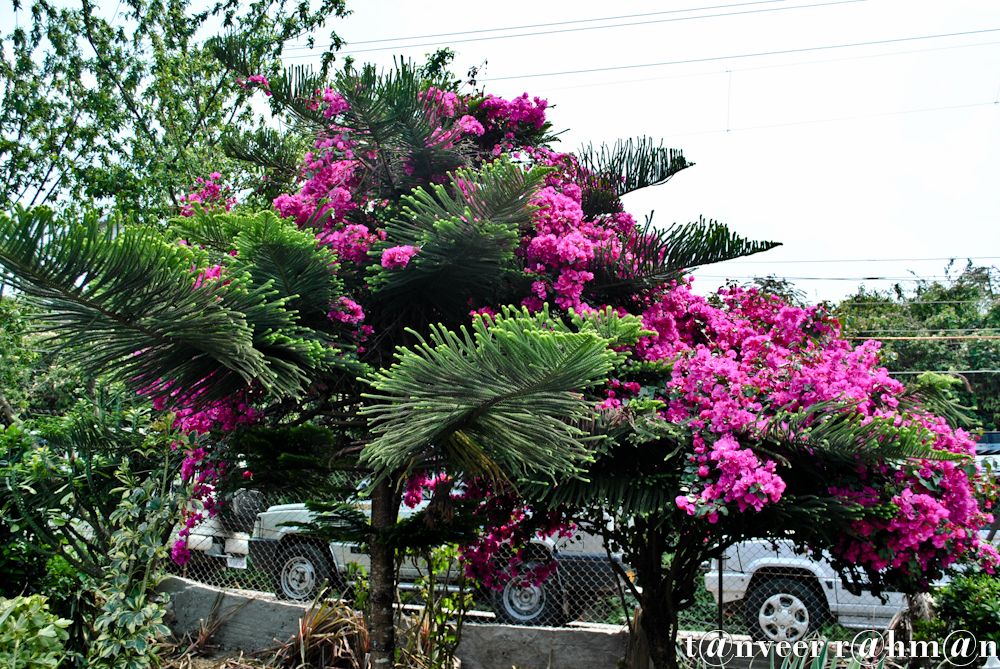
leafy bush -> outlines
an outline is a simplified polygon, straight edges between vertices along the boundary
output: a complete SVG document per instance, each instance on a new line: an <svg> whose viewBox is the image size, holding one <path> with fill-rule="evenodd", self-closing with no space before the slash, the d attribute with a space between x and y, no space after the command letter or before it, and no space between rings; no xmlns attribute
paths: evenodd
<svg viewBox="0 0 1000 669"><path fill-rule="evenodd" d="M69 415L51 423L40 435L9 426L0 436L0 515L12 537L48 559L45 577L31 586L55 595L51 602L54 610L74 620L69 636L71 649L79 649L78 666L97 668L158 666L158 638L169 631L163 624L164 602L153 590L165 575L164 564L170 553L167 543L171 531L180 519L180 498L173 488L185 451L172 448L175 438L167 420L152 421L148 407L137 405L133 397L98 387L97 402L79 404Z"/></svg>
<svg viewBox="0 0 1000 669"><path fill-rule="evenodd" d="M45 597L38 595L21 596L10 599L0 599L0 666L11 669L56 668L67 654L64 645L69 635L65 628L71 624L70 620L60 618L50 612Z"/></svg>
<svg viewBox="0 0 1000 669"><path fill-rule="evenodd" d="M1000 641L1000 577L984 573L965 576L959 576L950 584L941 589L938 596L938 618L947 625L949 631L962 629L971 632L981 641Z"/></svg>

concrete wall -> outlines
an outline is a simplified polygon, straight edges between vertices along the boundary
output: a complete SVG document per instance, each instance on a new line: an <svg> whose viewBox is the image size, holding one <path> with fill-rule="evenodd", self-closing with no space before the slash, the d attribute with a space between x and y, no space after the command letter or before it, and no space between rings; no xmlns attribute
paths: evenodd
<svg viewBox="0 0 1000 669"><path fill-rule="evenodd" d="M465 624L463 628L463 636L457 655L462 661L462 669L508 669L518 665L523 669L614 669L625 654L628 633L617 626L595 625L554 628L499 625Z"/></svg>
<svg viewBox="0 0 1000 669"><path fill-rule="evenodd" d="M509 669L517 665L524 669L613 669L626 652L627 632L614 625L582 625L560 628L473 624L466 623L463 627L463 637L458 653L463 669ZM273 596L262 593L233 593L172 576L158 588L172 597L167 622L178 636L189 631L196 634L201 620L207 620L216 598L222 596L221 614L230 614L212 641L226 650L241 650L247 653L272 646L277 640L285 641L294 634L306 606L277 600Z"/></svg>
<svg viewBox="0 0 1000 669"><path fill-rule="evenodd" d="M170 577L157 589L171 596L166 622L178 637L187 632L198 633L201 621L209 620L214 602L219 595L223 598L219 611L221 615L229 615L213 639L213 643L226 650L241 650L247 653L270 647L278 641L286 641L297 631L299 619L305 610L305 606L277 600L272 596L257 593L237 594L233 591L219 589L177 577Z"/></svg>

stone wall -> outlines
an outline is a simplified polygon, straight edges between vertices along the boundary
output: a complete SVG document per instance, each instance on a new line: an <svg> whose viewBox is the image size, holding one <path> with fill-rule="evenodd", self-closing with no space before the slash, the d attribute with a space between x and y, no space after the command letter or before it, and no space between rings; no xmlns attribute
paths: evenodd
<svg viewBox="0 0 1000 669"><path fill-rule="evenodd" d="M466 623L463 627L463 637L458 653L463 669L510 669L513 665L527 669L614 669L625 652L627 632L614 625L577 625L559 628ZM221 597L220 613L228 617L212 641L224 650L252 652L270 647L278 640L287 640L294 634L306 606L278 600L264 593L240 593L222 590L173 576L158 588L171 596L171 604L167 622L178 636L188 631L196 633L201 621L209 619L214 602Z"/></svg>

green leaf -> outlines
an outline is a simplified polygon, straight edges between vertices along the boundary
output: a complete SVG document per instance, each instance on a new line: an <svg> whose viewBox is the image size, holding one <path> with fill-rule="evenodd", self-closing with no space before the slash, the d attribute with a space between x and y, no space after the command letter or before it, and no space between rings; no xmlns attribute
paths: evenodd
<svg viewBox="0 0 1000 669"><path fill-rule="evenodd" d="M588 457L584 444L587 435L570 424L591 416L593 411L580 392L600 381L611 368L614 355L604 339L591 332L572 333L543 329L535 319L507 309L490 324L483 316L474 321L472 335L463 328L460 335L436 326L431 328L430 337L411 350L399 349L395 365L373 377L372 384L381 394L365 395L376 402L363 410L377 439L365 450L364 459L385 471L450 465L474 476L516 476L532 470L548 477L571 476Z"/></svg>
<svg viewBox="0 0 1000 669"><path fill-rule="evenodd" d="M136 391L170 388L181 392L171 399L204 402L237 394L254 382L279 395L297 397L320 375L352 366L331 344L331 337L304 326L288 304L306 290L308 297L321 300L335 293L339 285L330 274L330 256L311 247L308 239L268 213L243 221L244 227L236 239L240 249L261 266L256 278L234 261L228 266L224 280L206 281L195 288L196 274L206 267L206 255L164 240L154 230L101 222L91 214L80 222L56 220L51 211L18 209L14 217L0 216L0 263L5 281L23 291L40 309L42 322L61 347L85 346L89 354L79 362L85 371L94 374L107 370ZM311 304L312 324L326 323L318 314L326 305Z"/></svg>
<svg viewBox="0 0 1000 669"><path fill-rule="evenodd" d="M592 175L585 183L582 196L584 213L589 218L623 210L619 198L627 194L646 187L665 184L676 173L694 165L686 161L681 151L655 145L651 138L618 140L612 148L603 144L596 152L591 144L576 153L581 166Z"/></svg>
<svg viewBox="0 0 1000 669"><path fill-rule="evenodd" d="M917 423L897 426L895 417L868 416L857 410L855 405L847 402L822 402L795 411L779 410L769 420L765 428L754 434L755 438L797 448L807 448L871 458L944 460L948 461L969 460L971 456L935 448L938 435Z"/></svg>

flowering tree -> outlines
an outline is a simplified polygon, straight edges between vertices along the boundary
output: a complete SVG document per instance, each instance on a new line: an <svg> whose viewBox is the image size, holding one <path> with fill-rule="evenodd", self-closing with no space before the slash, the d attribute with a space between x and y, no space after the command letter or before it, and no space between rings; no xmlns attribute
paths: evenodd
<svg viewBox="0 0 1000 669"><path fill-rule="evenodd" d="M871 341L854 348L839 336L839 324L819 308L798 308L754 289L727 288L712 302L694 295L686 283L666 287L641 315L648 330L630 350L631 360L617 369L603 390L605 440L582 481L569 480L554 488L538 486L532 492L554 504L572 504L595 510L588 525L625 554L641 586L642 623L656 666L675 666L675 635L679 612L693 604L700 563L745 538L784 538L818 554L826 549L852 589L919 591L960 556L982 559L990 569L997 559L994 550L979 543L978 530L989 517L980 510L976 495L985 492L971 457L975 448L968 434L927 411L934 397L915 397L878 365L878 344ZM609 528L603 513L611 513L616 522Z"/></svg>
<svg viewBox="0 0 1000 669"><path fill-rule="evenodd" d="M493 558L504 542L564 528L568 510L608 509L618 520L608 539L623 548L638 572L654 663L672 667L677 611L690 601L696 567L704 556L743 536L770 536L783 519L830 513L852 539L833 546L843 568L882 574L881 554L917 587L919 566L931 571L978 545L968 532L980 519L963 459L969 440L927 412L879 369L874 345L853 349L837 336L837 324L816 310L794 309L753 292L727 291L716 305L692 295L684 269L766 250L774 243L747 241L711 220L660 230L623 212L622 195L663 182L689 165L680 153L643 140L569 154L550 149L544 99L464 95L403 65L392 73L346 69L331 82L300 71L270 80L243 72L315 137L298 170L298 187L273 199L274 212L234 212L216 174L198 184L166 234L100 223L94 216L71 224L39 209L0 219L0 259L10 281L42 305L51 326L69 342L96 342L86 366L107 370L175 415L181 430L253 433L263 441L307 422L332 435L316 442L327 460L354 455L375 474L370 527L373 663L384 667L393 661L392 599L395 549L419 538L396 526L399 504L431 491L421 536L455 536L457 507L473 505L486 532L465 542L467 569L486 583L502 580ZM233 148L233 153L285 173L283 138L262 133ZM214 478L219 451L191 450L184 470L196 484ZM913 534L917 509L936 509L941 523ZM819 551L837 537L820 532L795 536ZM944 458L914 466L872 456ZM816 461L826 464L822 486L796 487L817 479Z"/></svg>

